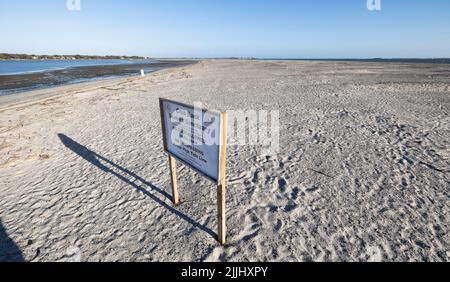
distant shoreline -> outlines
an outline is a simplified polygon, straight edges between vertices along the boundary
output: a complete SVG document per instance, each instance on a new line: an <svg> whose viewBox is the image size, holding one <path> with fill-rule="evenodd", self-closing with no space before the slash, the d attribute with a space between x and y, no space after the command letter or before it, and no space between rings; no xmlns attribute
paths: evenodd
<svg viewBox="0 0 450 282"><path fill-rule="evenodd" d="M406 63L420 63L443 64L450 64L450 58L390 58L330 58L317 58L285 57L287 58L279 57L267 57L263 58L259 57L241 57L237 56L221 57L158 57L130 56L125 56L107 55L103 56L99 55L45 55L23 54L0 53L0 61L41 61L64 60L128 60L132 61L147 60L217 60L267 60L296 61L318 61L359 62L383 62Z"/></svg>
<svg viewBox="0 0 450 282"><path fill-rule="evenodd" d="M146 57L136 56L115 56L109 55L105 56L91 55L50 55L18 54L0 53L0 61L7 61L30 60L34 60L38 61L47 60L139 60L150 59Z"/></svg>

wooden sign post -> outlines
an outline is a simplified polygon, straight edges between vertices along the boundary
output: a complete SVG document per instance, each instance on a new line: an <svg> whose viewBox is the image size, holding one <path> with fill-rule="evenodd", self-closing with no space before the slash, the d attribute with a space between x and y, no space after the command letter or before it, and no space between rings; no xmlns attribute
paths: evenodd
<svg viewBox="0 0 450 282"><path fill-rule="evenodd" d="M228 120L227 113L221 113L220 126L220 137L221 139L219 147L219 167L218 176L219 176L217 188L218 214L218 239L221 244L226 244L226 188L226 154L227 136L227 132Z"/></svg>
<svg viewBox="0 0 450 282"><path fill-rule="evenodd" d="M160 106L164 144L164 148L169 157L169 164L171 177L173 201L176 206L180 203L178 191L176 168L176 160L177 160L196 171L217 185L218 229L218 241L222 244L226 244L226 157L228 117L226 112L209 111L204 109L198 109L188 105L164 99L160 99Z"/></svg>
<svg viewBox="0 0 450 282"><path fill-rule="evenodd" d="M176 164L176 159L170 155L169 156L169 162L171 178L172 188L173 202L175 205L179 205L179 199L177 183Z"/></svg>

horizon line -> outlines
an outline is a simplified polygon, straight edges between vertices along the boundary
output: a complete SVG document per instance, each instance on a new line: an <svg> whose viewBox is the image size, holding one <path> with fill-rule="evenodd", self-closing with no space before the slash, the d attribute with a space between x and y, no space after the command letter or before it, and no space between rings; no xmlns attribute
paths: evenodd
<svg viewBox="0 0 450 282"><path fill-rule="evenodd" d="M275 57L264 57L242 56L219 56L215 57L199 56L164 56L158 57L139 55L97 55L75 54L43 54L21 53L16 53L0 52L0 54L5 55L15 55L38 56L72 56L95 57L123 57L127 58L138 57L148 59L221 59L262 60L450 60L450 57Z"/></svg>

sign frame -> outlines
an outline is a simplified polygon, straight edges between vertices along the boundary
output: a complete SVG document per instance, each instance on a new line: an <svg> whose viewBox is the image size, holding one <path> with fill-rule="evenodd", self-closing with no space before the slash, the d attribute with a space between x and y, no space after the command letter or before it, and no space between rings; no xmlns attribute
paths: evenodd
<svg viewBox="0 0 450 282"><path fill-rule="evenodd" d="M222 112L200 108L199 110L213 114L219 118L219 140L218 149L217 172L217 180L196 168L169 150L167 142L165 118L164 117L164 103L170 103L195 110L196 108L190 105L164 98L159 98L161 120L163 139L164 151L169 155L169 164L171 177L173 201L175 205L180 205L178 190L176 168L176 160L177 160L212 182L217 186L218 227L218 241L222 244L226 243L226 192L226 165L227 143L228 116L226 112Z"/></svg>
<svg viewBox="0 0 450 282"><path fill-rule="evenodd" d="M219 184L219 179L216 179L208 175L194 167L190 164L182 159L181 157L174 153L169 151L167 141L166 131L166 127L164 117L164 111L163 106L164 102L175 104L183 107L190 108L194 108L193 106L189 105L179 102L163 98L160 98L160 106L162 126L163 138L164 147L164 151L182 163L198 173L209 180L215 184ZM222 113L218 111L211 110L207 110L203 108L197 109L201 111L206 111L214 115L221 120L222 119L222 115L227 113ZM218 157L219 155L218 164L219 162L218 168L217 175L220 176L220 149L222 142L218 146ZM220 135L222 135L222 131L219 127ZM222 141L221 136L218 137Z"/></svg>

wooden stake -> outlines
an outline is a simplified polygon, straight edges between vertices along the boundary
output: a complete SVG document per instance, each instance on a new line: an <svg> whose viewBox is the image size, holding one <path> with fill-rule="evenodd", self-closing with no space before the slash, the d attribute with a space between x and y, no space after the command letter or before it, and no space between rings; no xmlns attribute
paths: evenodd
<svg viewBox="0 0 450 282"><path fill-rule="evenodd" d="M169 155L169 160L171 177L172 187L173 203L176 205L180 204L179 203L179 198L177 184L176 164L176 162L175 158Z"/></svg>
<svg viewBox="0 0 450 282"><path fill-rule="evenodd" d="M218 185L217 189L218 207L218 240L223 246L226 242L226 216L225 207L226 203L225 198L225 186L223 185Z"/></svg>
<svg viewBox="0 0 450 282"><path fill-rule="evenodd" d="M220 128L221 132L220 136L219 159L219 163L218 184L217 189L218 211L218 241L222 244L226 244L226 187L226 158L227 136L227 132L228 120L227 113L221 113Z"/></svg>

